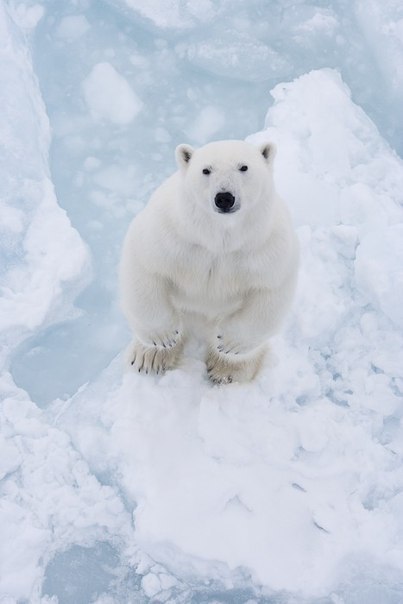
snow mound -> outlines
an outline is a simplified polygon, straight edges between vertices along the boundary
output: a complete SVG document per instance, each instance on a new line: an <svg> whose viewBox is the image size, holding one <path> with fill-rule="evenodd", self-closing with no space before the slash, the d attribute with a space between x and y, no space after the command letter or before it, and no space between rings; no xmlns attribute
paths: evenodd
<svg viewBox="0 0 403 604"><path fill-rule="evenodd" d="M0 328L4 346L15 345L41 324L68 315L69 300L75 295L82 284L82 279L88 271L88 256L86 247L63 210L58 206L48 167L48 150L50 139L49 123L36 79L29 58L4 7L0 4L0 68L2 75L2 84L0 88L0 163L1 171L0 184L1 232L0 255L2 259L1 268Z"/></svg>
<svg viewBox="0 0 403 604"><path fill-rule="evenodd" d="M317 263L318 278L330 286L328 273L335 269L340 271L349 266L354 268L356 281L350 284L362 293L362 298L356 301L362 306L370 303L402 327L403 271L403 241L401 234L403 195L403 162L390 149L380 136L375 126L360 107L351 102L350 93L336 71L321 70L302 76L291 84L280 84L271 91L275 103L266 116L266 130L249 138L253 141L275 140L279 148L275 170L278 189L291 206L296 224L301 226L302 237L311 239L311 250L317 245L319 254L332 255L338 247L339 262ZM333 321L345 311L342 295L326 300L334 309ZM321 234L322 241L312 241L312 226L317 232L322 227L332 227L330 232ZM321 320L323 313L319 311L314 320L317 328L322 329ZM340 273L338 286L346 288L345 279ZM309 274L303 288L306 294L313 287L308 284ZM355 259L354 265L342 262L343 257ZM316 303L323 305L323 297ZM317 295L314 289L312 299Z"/></svg>
<svg viewBox="0 0 403 604"><path fill-rule="evenodd" d="M403 212L399 206L403 164L381 139L373 123L351 100L348 89L335 71L319 70L272 90L275 101L267 116L266 130L249 138L255 144L268 139L278 142L277 180L296 217L302 250L301 280L294 313L285 334L272 345L279 359L276 367L267 366L256 384L215 388L208 385L200 357L191 354L184 367L159 379L122 373L118 358L99 380L76 395L58 417L59 425L68 430L75 444L94 472L113 476L133 506L137 540L142 549L184 581L199 576L228 580L228 571L243 573L264 589L297 592L310 599L344 591L346 583L358 582L371 566L380 577L403 572L401 490L403 486L401 427L396 418L401 402L401 384L397 379L403 337L390 320L397 307L385 304L387 288L394 282L398 264L380 259L386 285L381 291L372 280L371 258L378 256L380 242L371 246L374 229L380 229L400 255L403 242L397 235ZM157 580L147 580L147 589L155 593Z"/></svg>

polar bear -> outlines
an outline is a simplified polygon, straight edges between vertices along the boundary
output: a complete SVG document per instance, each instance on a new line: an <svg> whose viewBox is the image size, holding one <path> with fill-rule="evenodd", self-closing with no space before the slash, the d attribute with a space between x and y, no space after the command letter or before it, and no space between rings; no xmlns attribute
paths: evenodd
<svg viewBox="0 0 403 604"><path fill-rule="evenodd" d="M258 148L248 142L231 140L210 143L196 150L184 143L176 148L176 161L179 169L157 189L144 209L132 221L124 242L120 267L121 305L134 335L129 357L132 365L140 372L162 372L178 365L191 324L201 324L207 344L206 364L209 378L213 383L243 382L252 380L258 372L264 357L267 341L279 329L292 300L295 288L298 264L298 245L286 206L275 191L273 180L273 161L276 151L274 143L265 143Z"/></svg>

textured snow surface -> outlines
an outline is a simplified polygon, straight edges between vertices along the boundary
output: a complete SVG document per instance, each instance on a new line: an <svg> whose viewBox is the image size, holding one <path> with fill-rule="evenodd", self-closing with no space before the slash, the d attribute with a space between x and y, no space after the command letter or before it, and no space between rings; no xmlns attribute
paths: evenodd
<svg viewBox="0 0 403 604"><path fill-rule="evenodd" d="M0 360L0 602L56 604L187 603L270 604L400 604L403 600L403 305L403 191L402 134L403 12L400 2L292 3L136 0L20 2L0 2ZM160 378L124 373L121 351L130 339L117 305L116 269L122 237L132 216L144 205L150 192L174 169L173 150L180 141L198 145L213 139L247 137L256 144L269 138L278 144L275 172L277 187L292 211L301 246L301 271L296 302L283 334L272 341L272 354L256 383L212 388L206 380L201 346L190 344L183 367Z"/></svg>

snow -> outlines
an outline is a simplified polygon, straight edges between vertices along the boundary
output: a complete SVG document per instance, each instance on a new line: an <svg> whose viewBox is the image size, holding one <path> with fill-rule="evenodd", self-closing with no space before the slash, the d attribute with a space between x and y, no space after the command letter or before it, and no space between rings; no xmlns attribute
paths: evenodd
<svg viewBox="0 0 403 604"><path fill-rule="evenodd" d="M201 110L199 114L195 117L194 122L190 128L186 132L187 136L199 145L206 144L224 125L225 121L225 117L220 110L213 106L207 106Z"/></svg>
<svg viewBox="0 0 403 604"><path fill-rule="evenodd" d="M141 111L142 104L124 77L120 75L110 63L106 62L102 62L95 65L88 76L83 83L83 87L84 97L92 116L96 119L100 120L104 119L120 125L125 125L131 122L136 115ZM63 21L61 25L65 25Z"/></svg>
<svg viewBox="0 0 403 604"><path fill-rule="evenodd" d="M56 35L62 38L70 39L74 39L79 37L83 35L87 32L90 27L89 23L85 16L81 15L72 15L62 19L56 31Z"/></svg>
<svg viewBox="0 0 403 604"><path fill-rule="evenodd" d="M214 8L214 3L210 0L189 0L185 3L180 0L149 0L146 4L141 0L118 0L116 4L126 6L151 22L156 26L162 28L187 28L192 26L195 21L209 21L218 13Z"/></svg>
<svg viewBox="0 0 403 604"><path fill-rule="evenodd" d="M403 328L403 308L399 301L403 299L403 277L402 273L403 259L403 251L401 243L403 239L403 231L402 224L396 224L367 235L361 243L358 249L355 264L355 271L358 288L373 304L381 309L383 313L393 321L398 328Z"/></svg>
<svg viewBox="0 0 403 604"><path fill-rule="evenodd" d="M87 269L89 263L86 246L72 227L66 213L58 206L50 176L47 157L50 137L48 120L36 79L23 48L17 37L13 36L5 8L0 7L0 29L1 35L0 60L2 79L0 91L0 103L2 107L0 122L1 197L2 223L1 255L3 260L1 270L2 275L0 309L0 326L5 343L10 341L8 334L12 334L12 340L14 344L45 321L51 321L58 313L68 317L69 294L68 290L73 284L76 294L79 280Z"/></svg>
<svg viewBox="0 0 403 604"><path fill-rule="evenodd" d="M403 276L403 174L400 114L403 66L401 5L395 1L323 5L307 3L180 2L113 0L101 4L84 2L44 3L0 2L0 199L1 217L0 534L0 601L69 604L144 602L399 604L403 599L403 428L402 424ZM132 216L143 206L152 190L174 169L173 150L180 141L198 145L215 138L247 138L257 144L270 138L278 144L275 172L277 187L289 204L300 240L302 262L296 303L283 334L275 339L263 373L254 384L211 387L206 380L201 347L190 342L183 367L160 378L124 372L123 358L129 335L117 305L116 270L122 238Z"/></svg>

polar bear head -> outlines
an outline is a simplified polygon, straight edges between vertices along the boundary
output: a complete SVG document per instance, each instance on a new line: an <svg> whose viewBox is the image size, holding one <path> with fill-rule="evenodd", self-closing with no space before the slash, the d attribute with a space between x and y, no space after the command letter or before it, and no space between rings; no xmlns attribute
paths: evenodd
<svg viewBox="0 0 403 604"><path fill-rule="evenodd" d="M273 189L272 167L276 149L274 143L265 143L258 147L244 141L230 140L210 143L196 150L189 145L181 144L176 149L176 160L182 176L185 199L192 199L197 206L207 212L228 215L237 213L240 215L254 207L259 203L269 203Z"/></svg>

